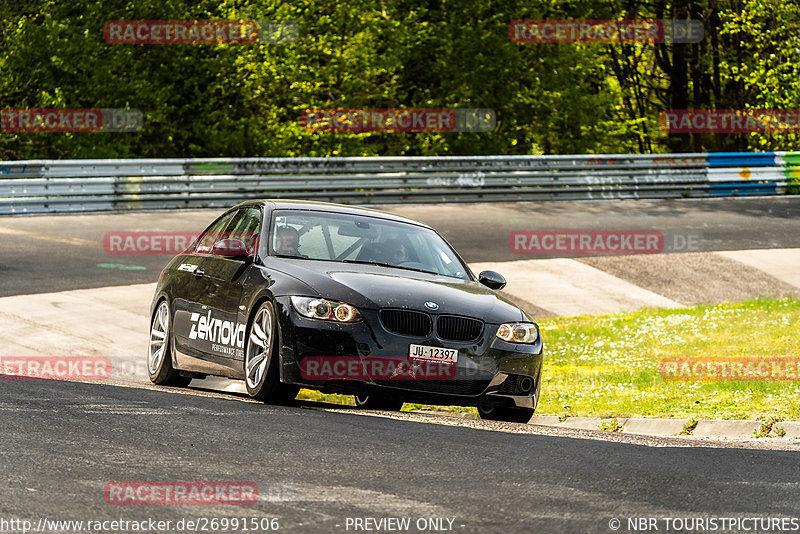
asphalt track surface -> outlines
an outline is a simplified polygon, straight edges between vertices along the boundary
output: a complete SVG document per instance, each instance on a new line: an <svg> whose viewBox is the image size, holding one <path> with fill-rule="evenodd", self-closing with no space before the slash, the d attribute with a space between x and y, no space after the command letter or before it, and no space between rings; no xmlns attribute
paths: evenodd
<svg viewBox="0 0 800 534"><path fill-rule="evenodd" d="M85 383L4 379L0 401L0 495L0 519L55 520L172 520L221 517L279 518L280 532L355 532L346 526L348 518L411 517L411 532L443 532L413 527L419 518L450 518L453 532L612 532L613 519L621 520L620 532L629 532L628 519L654 517L664 532L667 518L698 518L795 517L800 515L798 496L800 469L796 451L710 446L673 438L647 438L615 435L611 440L599 440L592 431L560 432L530 425L496 424L502 428L489 430L358 415L349 410L321 410L315 405L269 406L247 400ZM260 501L249 505L163 506L106 504L103 491L106 483L130 481L199 481L254 481L259 487Z"/></svg>
<svg viewBox="0 0 800 534"><path fill-rule="evenodd" d="M800 466L797 443L764 440L719 442L694 438L659 438L405 414L371 413L306 402L285 406L268 406L237 395L197 389L178 391L149 386L0 379L0 520L51 520L172 520L206 518L278 518L281 532L377 532L346 527L348 518L411 518L410 532L446 532L415 527L419 518L452 518L452 532L634 532L627 521L654 518L659 531L724 531L705 528L667 530L666 518L791 518L800 516ZM687 201L585 202L390 207L385 209L427 222L442 232L469 262L524 259L508 250L508 234L515 230L560 229L601 230L657 230L667 233L702 233L703 251L800 247L800 197ZM102 247L103 234L110 231L200 231L220 210L0 218L0 297L154 282L168 256L110 256ZM258 483L261 498L253 505L159 506L107 505L102 488L114 481L241 481Z"/></svg>
<svg viewBox="0 0 800 534"><path fill-rule="evenodd" d="M800 248L800 197L773 197L715 200L595 201L536 202L513 204L459 204L382 207L387 211L417 219L429 224L441 232L468 262L528 260L534 256L516 254L509 249L508 236L515 230L657 230L669 237L691 235L700 236L700 251L788 248ZM103 249L103 236L109 232L134 231L201 231L223 210L171 211L114 214L72 215L0 218L0 297L5 296L154 282L170 257L161 255L110 255Z"/></svg>

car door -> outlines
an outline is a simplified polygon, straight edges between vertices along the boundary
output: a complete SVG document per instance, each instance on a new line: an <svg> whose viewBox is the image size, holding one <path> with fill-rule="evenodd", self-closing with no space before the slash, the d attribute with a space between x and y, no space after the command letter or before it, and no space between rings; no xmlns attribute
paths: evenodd
<svg viewBox="0 0 800 534"><path fill-rule="evenodd" d="M247 312L238 309L243 291L242 283L247 269L252 265L252 259L258 249L258 239L262 218L261 208L257 206L250 206L239 209L222 235L217 236L217 246L224 242L229 246L227 254L224 250L211 251L210 257L206 260L204 276L208 278L220 296L215 299L216 310L224 330L215 339L207 358L215 362L231 368L234 372L241 371L244 356ZM240 243L241 247L235 244Z"/></svg>
<svg viewBox="0 0 800 534"><path fill-rule="evenodd" d="M239 303L242 292L241 280L258 246L258 233L261 223L261 211L259 207L245 207L237 210L223 231L211 234L198 248L198 256L202 256L202 274L200 278L203 290L197 294L195 310L189 315L190 329L191 342L198 358L202 360L188 363L197 371L234 377L240 371L244 354L246 319L240 322Z"/></svg>
<svg viewBox="0 0 800 534"><path fill-rule="evenodd" d="M212 253L215 245L242 209L236 209L225 213L207 228L200 236L192 252L184 257L181 264L177 269L181 290L174 300L174 329L175 351L178 367L185 370L203 373L227 375L228 363L230 359L225 353L232 334L230 322L225 314L227 293L216 257Z"/></svg>

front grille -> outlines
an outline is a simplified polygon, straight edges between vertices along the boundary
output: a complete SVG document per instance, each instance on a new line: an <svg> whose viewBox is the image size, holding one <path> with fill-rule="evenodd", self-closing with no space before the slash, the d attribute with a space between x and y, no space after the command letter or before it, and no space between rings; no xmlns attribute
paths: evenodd
<svg viewBox="0 0 800 534"><path fill-rule="evenodd" d="M443 315L437 319L437 337L444 340L461 341L472 341L480 337L484 326L483 322L479 320L466 317Z"/></svg>
<svg viewBox="0 0 800 534"><path fill-rule="evenodd" d="M380 311L380 318L383 325L388 331L402 335L420 337L425 337L429 335L431 331L432 323L430 316L425 313L407 310L403 310L386 309Z"/></svg>

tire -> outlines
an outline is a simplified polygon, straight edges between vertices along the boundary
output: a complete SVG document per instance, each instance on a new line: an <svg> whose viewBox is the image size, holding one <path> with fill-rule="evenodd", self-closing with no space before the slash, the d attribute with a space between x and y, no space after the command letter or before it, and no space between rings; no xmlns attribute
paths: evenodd
<svg viewBox="0 0 800 534"><path fill-rule="evenodd" d="M150 380L155 384L159 385L179 387L185 387L191 382L191 378L182 376L174 369L172 360L171 311L167 300L161 300L158 305L151 321L150 336L147 357L147 369Z"/></svg>
<svg viewBox="0 0 800 534"><path fill-rule="evenodd" d="M245 356L243 366L247 391L250 396L257 400L270 403L285 403L295 398L299 387L281 383L279 373L278 338L277 324L274 304L269 301L262 302L253 315L247 332Z"/></svg>
<svg viewBox="0 0 800 534"><path fill-rule="evenodd" d="M356 406L362 409L394 411L400 411L404 403L401 399L396 399L383 397L372 394L370 395L360 393L354 395Z"/></svg>
<svg viewBox="0 0 800 534"><path fill-rule="evenodd" d="M522 423L528 423L534 413L534 409L526 408L500 407L492 406L477 406L478 412L481 419L495 421Z"/></svg>

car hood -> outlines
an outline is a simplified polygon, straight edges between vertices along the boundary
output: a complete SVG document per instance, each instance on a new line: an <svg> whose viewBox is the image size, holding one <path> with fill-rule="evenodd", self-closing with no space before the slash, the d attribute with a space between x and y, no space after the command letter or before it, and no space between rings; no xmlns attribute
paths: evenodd
<svg viewBox="0 0 800 534"><path fill-rule="evenodd" d="M339 263L298 259L280 259L280 270L301 280L318 292L318 296L334 300L345 301L361 309L401 308L419 310L434 313L473 316L490 323L498 323L523 320L524 316L520 309L490 289L477 282L418 272L372 265ZM425 302L433 302L439 306L435 311L425 307Z"/></svg>

